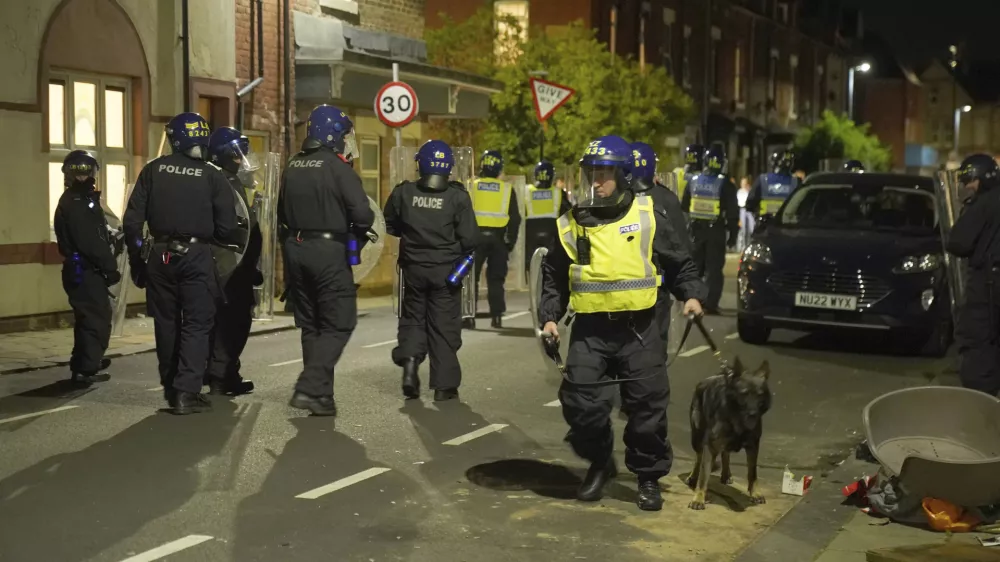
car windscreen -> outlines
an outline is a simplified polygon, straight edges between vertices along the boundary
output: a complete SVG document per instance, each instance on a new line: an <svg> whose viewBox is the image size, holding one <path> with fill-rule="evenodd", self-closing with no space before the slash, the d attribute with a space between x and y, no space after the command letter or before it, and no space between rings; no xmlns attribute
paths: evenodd
<svg viewBox="0 0 1000 562"><path fill-rule="evenodd" d="M937 215L934 197L929 193L911 187L831 185L809 185L796 190L791 196L777 218L779 226L797 228L809 228L892 231L917 234L933 234L937 226Z"/></svg>

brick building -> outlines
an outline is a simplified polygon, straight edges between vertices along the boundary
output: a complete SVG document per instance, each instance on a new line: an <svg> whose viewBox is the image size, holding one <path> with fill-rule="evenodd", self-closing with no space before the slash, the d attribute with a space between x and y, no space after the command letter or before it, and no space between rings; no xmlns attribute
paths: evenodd
<svg viewBox="0 0 1000 562"><path fill-rule="evenodd" d="M841 31L843 18L837 3L831 0L555 0L549 1L493 0L495 13L515 16L525 25L550 30L577 20L595 29L597 36L618 54L635 57L642 62L663 66L696 102L700 114L688 127L685 136L672 139L660 150L668 164L678 158L683 145L691 141L721 142L728 148L731 174L758 173L766 164L766 155L775 147L789 143L798 127L813 123L825 108L843 112L846 106L847 44L841 35L854 34L855 29ZM487 0L426 0L427 25L433 27L442 25L441 12L459 21L487 4Z"/></svg>

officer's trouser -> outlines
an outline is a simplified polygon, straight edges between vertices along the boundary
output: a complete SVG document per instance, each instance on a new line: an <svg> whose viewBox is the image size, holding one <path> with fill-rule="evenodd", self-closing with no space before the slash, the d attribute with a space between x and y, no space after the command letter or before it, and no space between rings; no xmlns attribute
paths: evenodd
<svg viewBox="0 0 1000 562"><path fill-rule="evenodd" d="M692 219L693 258L699 270L699 275L703 277L708 287L708 295L704 305L707 310L718 309L724 285L724 272L726 257L727 232L721 222Z"/></svg>
<svg viewBox="0 0 1000 562"><path fill-rule="evenodd" d="M671 351L668 346L669 340L669 332L671 317L671 308L673 304L672 296L668 290L661 286L658 292L656 304L657 325L660 338L663 342L664 362L666 362Z"/></svg>
<svg viewBox="0 0 1000 562"><path fill-rule="evenodd" d="M100 363L108 346L111 332L112 309L107 287L103 276L82 264L79 276L75 272L75 263L65 262L62 271L62 283L74 315L74 344L70 361L70 368L72 372L88 375L96 374L100 369Z"/></svg>
<svg viewBox="0 0 1000 562"><path fill-rule="evenodd" d="M993 299L990 298L990 275L985 272L975 272L971 271L966 286L965 304L961 308L956 326L956 338L961 357L959 373L962 385L967 388L979 390L995 397L1000 393L1000 331L1000 279L1000 273L993 273Z"/></svg>
<svg viewBox="0 0 1000 562"><path fill-rule="evenodd" d="M184 392L197 393L201 391L210 353L210 342L219 290L214 261L210 248L204 244L189 244L187 255L171 254L165 259L166 244L157 243L152 248L147 267L147 311L154 319L156 345L161 385Z"/></svg>
<svg viewBox="0 0 1000 562"><path fill-rule="evenodd" d="M548 218L537 218L535 219L527 219L525 223L525 270L526 281L530 271L530 262L534 253L538 248L545 247L549 247L556 238L558 234L558 227L556 223L556 219Z"/></svg>
<svg viewBox="0 0 1000 562"><path fill-rule="evenodd" d="M430 389L449 389L458 388L461 382L461 368L456 354L461 346L462 312L461 287L453 288L447 284L446 279L453 269L453 264L421 266L409 263L402 268L406 285L398 327L398 345L392 352L393 361L401 367L407 359L414 358L420 363L429 354L430 364Z"/></svg>
<svg viewBox="0 0 1000 562"><path fill-rule="evenodd" d="M657 479L669 473L672 465L672 449L668 440L666 410L670 393L662 342L658 330L655 308L630 314L616 314L613 320L608 314L578 314L574 322L567 359L568 377L575 382L585 383L615 379L636 379L619 385L585 386L563 381L559 393L565 419L571 428L566 439L578 455L592 463L605 462L612 455L613 437L610 416L614 394L621 392L622 412L628 412L628 421L625 428L626 464L629 470L644 479Z"/></svg>
<svg viewBox="0 0 1000 562"><path fill-rule="evenodd" d="M208 371L208 376L219 381L234 380L240 379L240 357L246 345L252 326L252 315L255 304L253 284L256 273L255 264L240 264L224 288L226 298L224 302L218 302L213 334L212 351Z"/></svg>
<svg viewBox="0 0 1000 562"><path fill-rule="evenodd" d="M357 318L356 290L352 269L348 266L345 243L339 241L323 239L308 239L300 241L290 238L284 244L292 288L294 292L296 325L300 328L304 367L295 387L297 391L316 397L333 395L334 369L356 326Z"/></svg>
<svg viewBox="0 0 1000 562"><path fill-rule="evenodd" d="M504 285L508 271L508 252L506 247L503 229L482 228L475 252L475 270L476 298L478 302L478 289L483 264L485 263L487 268L486 276L488 293L489 311L491 317L501 316L506 310L505 303Z"/></svg>

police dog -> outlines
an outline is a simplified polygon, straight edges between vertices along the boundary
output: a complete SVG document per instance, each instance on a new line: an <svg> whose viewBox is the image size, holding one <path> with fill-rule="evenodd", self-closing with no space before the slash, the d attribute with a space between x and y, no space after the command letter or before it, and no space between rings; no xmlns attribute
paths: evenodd
<svg viewBox="0 0 1000 562"><path fill-rule="evenodd" d="M753 374L746 373L738 357L732 366L725 366L720 374L708 378L698 383L693 396L690 411L692 446L697 454L697 463L687 482L696 492L688 508L703 511L710 473L717 468L717 458L721 455L722 464L721 481L725 484L732 484L730 454L746 449L748 472L748 493L754 505L765 503L763 495L756 490L758 453L762 432L762 417L770 409L772 396L768 387L769 365L766 360Z"/></svg>

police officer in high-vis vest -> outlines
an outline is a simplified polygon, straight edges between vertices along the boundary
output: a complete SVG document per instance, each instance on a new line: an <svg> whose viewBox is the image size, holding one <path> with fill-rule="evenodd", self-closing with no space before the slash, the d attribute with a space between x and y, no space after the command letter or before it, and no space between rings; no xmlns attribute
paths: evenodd
<svg viewBox="0 0 1000 562"><path fill-rule="evenodd" d="M786 199L799 184L799 179L792 174L794 162L794 155L790 150L784 149L773 153L771 157L771 172L759 176L753 184L747 198L746 205L746 210L756 216L775 215Z"/></svg>
<svg viewBox="0 0 1000 562"><path fill-rule="evenodd" d="M714 145L706 151L704 171L691 182L683 197L682 208L689 213L691 221L691 234L694 246L693 256L701 275L705 278L708 285L708 296L704 304L707 313L718 314L724 283L724 271L727 246L735 246L739 229L739 209L736 186L724 175L726 167L726 156L722 146Z"/></svg>
<svg viewBox="0 0 1000 562"><path fill-rule="evenodd" d="M527 275L531 258L537 248L549 246L557 234L556 219L570 210L572 205L564 195L562 189L553 188L554 166L550 162L540 161L534 169L535 184L527 186L525 228L525 270Z"/></svg>
<svg viewBox="0 0 1000 562"><path fill-rule="evenodd" d="M604 485L618 473L612 453L614 439L610 419L616 384L620 384L621 397L629 418L625 429L626 467L638 476L638 505L642 510L659 511L663 502L658 480L670 472L673 452L667 437L666 408L670 398L662 340L658 334L655 308L662 270L675 296L685 302L684 314L699 314L706 290L691 259L662 210L656 210L650 197L636 197L628 187L628 175L632 166L632 149L621 137L607 136L591 142L581 161L581 181L575 209L559 218L559 236L544 260L539 315L542 330L558 339L557 323L570 305L576 313L566 363L568 370L559 392L564 417L570 427L567 439L575 453L592 463L576 495L580 501L599 501Z"/></svg>
<svg viewBox="0 0 1000 562"><path fill-rule="evenodd" d="M690 144L685 149L685 164L683 168L674 169L674 172L677 182L679 197L684 197L688 183L696 176L700 174L703 168L704 152L704 147L699 144Z"/></svg>
<svg viewBox="0 0 1000 562"><path fill-rule="evenodd" d="M489 310L492 328L502 328L501 317L506 310L504 285L508 270L508 258L517 241L521 218L511 184L499 179L503 168L503 157L498 151L486 151L482 157L479 177L473 181L470 190L477 223L480 229L480 239L475 250L475 280L478 300L478 287L483 264L487 265L487 279Z"/></svg>
<svg viewBox="0 0 1000 562"><path fill-rule="evenodd" d="M843 172L858 173L863 173L866 171L864 165L861 161L852 159L846 162L843 167Z"/></svg>

